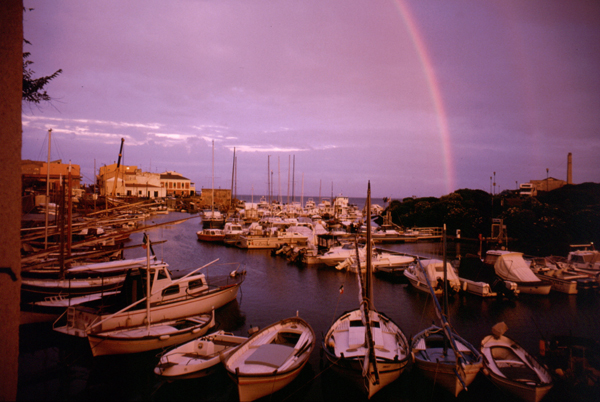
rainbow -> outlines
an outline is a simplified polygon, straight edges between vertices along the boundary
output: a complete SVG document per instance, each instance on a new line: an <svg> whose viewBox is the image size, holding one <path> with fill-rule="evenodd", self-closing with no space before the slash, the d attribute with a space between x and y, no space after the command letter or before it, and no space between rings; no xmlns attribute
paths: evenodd
<svg viewBox="0 0 600 402"><path fill-rule="evenodd" d="M455 176L455 168L453 164L449 126L440 88L436 78L435 71L423 39L418 28L414 17L405 1L406 0L394 0L403 21L409 33L423 68L434 107L441 140L443 156L443 164L445 171L446 195L452 192L456 189Z"/></svg>

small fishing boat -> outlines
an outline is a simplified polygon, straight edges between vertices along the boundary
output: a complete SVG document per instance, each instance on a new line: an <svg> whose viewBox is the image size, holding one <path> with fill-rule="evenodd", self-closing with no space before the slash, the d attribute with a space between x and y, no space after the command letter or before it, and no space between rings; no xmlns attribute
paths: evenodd
<svg viewBox="0 0 600 402"><path fill-rule="evenodd" d="M159 361L154 370L155 374L168 380L198 378L206 376L214 372L218 367L222 367L221 363L239 346L244 342L248 340L248 337L237 336L222 330L200 337L169 350L162 354Z"/></svg>
<svg viewBox="0 0 600 402"><path fill-rule="evenodd" d="M433 325L413 337L412 344L412 353L415 364L422 374L450 392L455 397L472 383L482 366L482 356L470 343L459 336L452 329L453 346L441 327Z"/></svg>
<svg viewBox="0 0 600 402"><path fill-rule="evenodd" d="M283 388L295 379L307 362L315 344L315 335L313 330L307 322L298 317L292 317L275 323L262 329L232 352L224 363L229 375L237 384L240 401L252 401L273 393Z"/></svg>
<svg viewBox="0 0 600 402"><path fill-rule="evenodd" d="M457 334L448 321L448 282L446 278L448 272L444 272L442 277L443 281L443 302L441 307L429 277L425 275L426 283L433 300L436 314L442 326L433 325L417 334L412 341L412 356L416 367L422 374L450 392L455 398L462 391L467 389L473 381L483 365L482 357L478 350ZM449 268L446 264L446 227L444 224L443 233L443 267ZM424 274L425 269L417 258L417 265Z"/></svg>
<svg viewBox="0 0 600 402"><path fill-rule="evenodd" d="M484 358L484 366L483 373L499 388L526 402L539 402L553 386L553 381L549 372L523 348L514 341L504 335L507 329L507 325L502 322L495 325L492 329L492 334L485 337L481 343L481 352Z"/></svg>
<svg viewBox="0 0 600 402"><path fill-rule="evenodd" d="M206 333L215 324L214 309L212 313L153 323L87 334L93 356L138 353L168 347L182 343Z"/></svg>
<svg viewBox="0 0 600 402"><path fill-rule="evenodd" d="M367 246L366 261L365 267L361 267L361 260L358 256L358 244L354 244L358 262L357 275L359 294L359 308L342 314L331 326L324 338L322 348L327 361L333 370L346 380L350 380L354 385L370 399L374 395L384 387L398 379L408 363L409 350L410 346L402 330L388 317L384 313L376 311L373 302L372 267L372 246L370 220L367 220L366 242ZM370 181L368 186L366 211L370 211L371 199Z"/></svg>
<svg viewBox="0 0 600 402"><path fill-rule="evenodd" d="M222 229L212 228L207 228L197 232L197 237L199 241L210 242L223 242L225 238L225 235Z"/></svg>

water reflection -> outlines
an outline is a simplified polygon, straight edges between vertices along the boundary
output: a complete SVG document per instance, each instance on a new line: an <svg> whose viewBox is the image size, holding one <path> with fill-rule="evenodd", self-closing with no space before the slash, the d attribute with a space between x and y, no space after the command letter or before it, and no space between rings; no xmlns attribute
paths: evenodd
<svg viewBox="0 0 600 402"><path fill-rule="evenodd" d="M158 256L169 263L174 276L178 277L218 258L218 262L205 269L207 275L227 274L238 266L248 272L237 301L217 310L218 328L244 336L251 326L263 327L297 313L312 325L318 342L306 369L290 386L283 389L271 400L356 400L360 397L321 365L320 344L327 329L342 312L354 309L358 302L358 289L354 274L323 267L299 267L262 250L248 250L197 242L196 231L200 229L199 219L193 218L180 224L150 229L148 233L153 241L167 241L154 247ZM54 332L47 325L21 329L21 343L19 400L53 400L60 399L83 400L237 400L236 388L225 372L206 378L165 383L153 375L153 369L158 359L155 352L133 355L92 357L87 341L63 336ZM533 354L537 352L539 338L562 334L586 336L600 340L600 305L597 297L573 296L554 294L547 296L521 295L514 301L481 298L468 294L458 294L448 300L450 321L458 333L476 346L496 322L505 321L509 328L508 334ZM382 277L374 277L374 306L392 318L408 336L416 334L437 319L430 295L416 290L401 279L389 280ZM373 399L394 401L455 400L409 369L400 379L377 394ZM504 396L480 375L468 391L459 395L459 400L505 401ZM386 244L389 249L441 259L441 243ZM152 217L155 222L174 220L188 215L174 213ZM144 249L138 248L125 251L128 258L144 256ZM559 401L564 395L551 391L545 401ZM461 245L461 252L477 252L478 245ZM141 244L142 233L132 235L131 244ZM455 244L449 244L449 249L457 250Z"/></svg>

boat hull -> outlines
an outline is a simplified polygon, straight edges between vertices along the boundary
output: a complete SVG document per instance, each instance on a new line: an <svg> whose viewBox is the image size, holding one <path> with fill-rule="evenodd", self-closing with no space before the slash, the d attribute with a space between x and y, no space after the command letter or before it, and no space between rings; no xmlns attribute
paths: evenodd
<svg viewBox="0 0 600 402"><path fill-rule="evenodd" d="M238 248L251 249L274 249L279 247L285 244L290 245L301 244L305 244L307 240L307 237L281 237L273 236L269 237L257 236L241 236L237 244Z"/></svg>
<svg viewBox="0 0 600 402"><path fill-rule="evenodd" d="M143 325L146 315L146 310L142 308L135 310L129 310L118 313L98 315L97 311L81 308L69 307L67 311L67 323L63 326L58 326L53 329L59 332L80 337L87 337L89 333L102 332L122 327L127 327ZM221 307L236 299L241 282L231 285L221 287L206 294L179 301L161 303L151 306L151 314L154 320L161 321L186 317L204 313Z"/></svg>
<svg viewBox="0 0 600 402"><path fill-rule="evenodd" d="M137 327L121 329L92 334L88 335L88 341L94 356L137 353L168 347L188 341L204 334L214 325L214 314L205 314L203 315L177 321L171 321L155 324L151 324L148 328L144 325Z"/></svg>
<svg viewBox="0 0 600 402"><path fill-rule="evenodd" d="M365 331L350 323L358 321L362 313L360 309L344 313L334 323L329 330L323 341L323 350L328 363L336 374L345 379L349 380L363 393L370 398L383 388L399 378L408 363L408 343L405 337L395 323L382 313L370 312L372 322L378 321L379 325L378 329L371 328L374 334L380 331L380 335L375 335L375 355L378 379L377 379L373 365L369 365L369 371L363 376L363 367L365 355L367 351L364 346L365 338Z"/></svg>
<svg viewBox="0 0 600 402"><path fill-rule="evenodd" d="M481 351L484 358L484 367L483 372L497 387L518 398L527 402L539 402L553 386L552 378L545 368L540 364L521 347L509 338L501 335L497 336L489 335L482 340Z"/></svg>
<svg viewBox="0 0 600 402"><path fill-rule="evenodd" d="M547 295L551 292L552 284L549 282L540 280L539 282L516 282L518 290L523 294L543 295Z"/></svg>
<svg viewBox="0 0 600 402"><path fill-rule="evenodd" d="M280 390L295 379L307 363L315 344L315 335L311 327L303 320L297 317L293 317L278 322L263 329L250 338L236 349L228 358L225 365L229 375L237 384L240 401L252 401L273 393ZM292 341L285 341L285 339L295 339Z"/></svg>
<svg viewBox="0 0 600 402"><path fill-rule="evenodd" d="M324 348L327 362L335 373L340 377L351 381L354 387L358 389L366 395L369 399L386 386L397 380L405 369L408 362L407 359L398 362L377 360L377 368L379 379L378 383L374 383L375 374L373 369L369 370L367 376L370 380L366 381L362 374L363 370L363 364L362 360L356 359L341 359Z"/></svg>
<svg viewBox="0 0 600 402"><path fill-rule="evenodd" d="M450 392L455 398L462 391L471 384L481 369L483 364L481 356L478 351L462 338L453 333L454 340L457 347L467 362L463 365L457 364L457 357L453 349L448 346L445 351L441 343L445 337L442 328L435 326L427 329L417 334L413 340L412 354L414 363L417 369L426 377ZM438 338L435 346L427 345L428 339L430 335L434 337L429 339L432 340L436 337ZM461 379L458 378L457 373L461 375Z"/></svg>
<svg viewBox="0 0 600 402"><path fill-rule="evenodd" d="M193 340L168 351L162 355L159 362L154 370L155 374L168 380L181 379L187 379L203 377L211 374L220 368L223 369L222 362L240 345L248 339L247 337L236 336L228 334L221 330L215 333L204 336Z"/></svg>

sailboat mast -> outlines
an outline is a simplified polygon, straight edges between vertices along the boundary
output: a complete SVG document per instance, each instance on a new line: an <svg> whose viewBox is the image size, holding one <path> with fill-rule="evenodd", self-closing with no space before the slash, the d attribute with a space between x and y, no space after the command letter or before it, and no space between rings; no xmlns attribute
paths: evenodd
<svg viewBox="0 0 600 402"><path fill-rule="evenodd" d="M367 223L366 244L366 267L367 271L366 275L365 284L367 298L369 305L369 309L373 308L372 303L372 282L371 278L372 274L371 235L371 218L370 214L371 208L371 195L370 180L368 183L368 188L366 204Z"/></svg>
<svg viewBox="0 0 600 402"><path fill-rule="evenodd" d="M215 204L214 196L214 140L212 140L212 181L211 185L212 189L211 211L211 218L214 218L214 202Z"/></svg>
<svg viewBox="0 0 600 402"><path fill-rule="evenodd" d="M150 312L150 298L151 294L150 285L150 244L150 240L146 233L144 233L145 241L147 262L146 289L146 301L147 327L148 333L150 330L151 317Z"/></svg>
<svg viewBox="0 0 600 402"><path fill-rule="evenodd" d="M447 277L447 267L446 244L446 224L444 224L443 227L443 271L444 275L443 276L444 286L443 290L444 300L444 307L443 314L448 318L448 290L447 286L448 282Z"/></svg>
<svg viewBox="0 0 600 402"><path fill-rule="evenodd" d="M48 148L47 167L46 165L47 171L46 197L45 202L45 238L44 249L48 249L48 236L49 214L49 198L50 176L50 169L51 147L51 135L52 129L48 129Z"/></svg>
<svg viewBox="0 0 600 402"><path fill-rule="evenodd" d="M234 146L233 155L233 159L232 176L232 180L231 189L232 201L234 197L235 199L234 187L234 183L235 175L236 163L235 148Z"/></svg>

